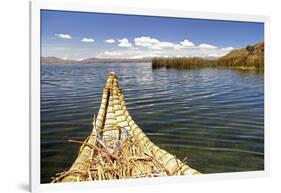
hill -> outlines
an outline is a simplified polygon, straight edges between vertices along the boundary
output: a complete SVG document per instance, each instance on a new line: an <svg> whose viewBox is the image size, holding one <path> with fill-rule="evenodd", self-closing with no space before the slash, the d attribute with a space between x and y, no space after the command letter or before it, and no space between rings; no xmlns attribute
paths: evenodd
<svg viewBox="0 0 281 193"><path fill-rule="evenodd" d="M244 48L239 49L231 51L231 52L224 56L218 59L218 64L223 66L225 65L230 67L234 67L238 66L246 68L264 68L264 42L260 42L254 45L249 45Z"/></svg>
<svg viewBox="0 0 281 193"><path fill-rule="evenodd" d="M78 62L74 60L66 60L56 57L41 57L41 63L44 64L74 64Z"/></svg>
<svg viewBox="0 0 281 193"><path fill-rule="evenodd" d="M134 63L147 62L151 62L152 59L151 58L133 59L119 59L95 58L90 58L82 60L66 60L56 57L41 57L41 63L44 64L89 64L106 63Z"/></svg>

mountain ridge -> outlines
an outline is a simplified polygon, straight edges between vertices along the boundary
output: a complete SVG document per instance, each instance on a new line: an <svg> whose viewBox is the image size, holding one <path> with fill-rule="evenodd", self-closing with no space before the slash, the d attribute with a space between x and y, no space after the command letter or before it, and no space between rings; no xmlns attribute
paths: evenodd
<svg viewBox="0 0 281 193"><path fill-rule="evenodd" d="M87 64L104 63L117 63L115 62L121 63L125 63L142 62L151 62L152 58L131 59L119 59L101 58L89 58L82 60L65 60L57 57L49 56L47 57L41 57L41 64Z"/></svg>

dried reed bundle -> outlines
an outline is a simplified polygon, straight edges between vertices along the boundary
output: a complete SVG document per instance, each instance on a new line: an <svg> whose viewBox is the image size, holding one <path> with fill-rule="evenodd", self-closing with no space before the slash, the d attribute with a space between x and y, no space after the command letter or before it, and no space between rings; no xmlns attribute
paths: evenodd
<svg viewBox="0 0 281 193"><path fill-rule="evenodd" d="M170 176L179 175L190 175L199 174L199 172L191 168L186 164L164 150L161 149L154 144L149 139L137 125L129 114L126 107L123 94L119 86L116 75L113 72L109 74L103 93L100 109L97 117L93 122L93 130L90 136L84 142L73 140L69 141L81 144L79 155L69 170L58 174L52 178L52 183L64 182L85 181L101 180L120 179L146 177Z"/></svg>

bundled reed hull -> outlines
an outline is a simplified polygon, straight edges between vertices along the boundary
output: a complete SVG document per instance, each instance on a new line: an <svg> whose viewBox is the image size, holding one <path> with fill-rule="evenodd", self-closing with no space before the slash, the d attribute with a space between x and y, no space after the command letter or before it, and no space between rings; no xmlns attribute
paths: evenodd
<svg viewBox="0 0 281 193"><path fill-rule="evenodd" d="M74 141L82 144L79 154L77 158L69 170L56 175L53 179L52 183L65 182L103 180L146 177L168 176L181 175L194 175L200 173L193 169L183 162L154 144L144 133L134 121L130 115L125 104L123 93L119 86L116 75L112 72L108 76L102 97L101 105L97 117L93 122L93 130L90 136L84 142Z"/></svg>

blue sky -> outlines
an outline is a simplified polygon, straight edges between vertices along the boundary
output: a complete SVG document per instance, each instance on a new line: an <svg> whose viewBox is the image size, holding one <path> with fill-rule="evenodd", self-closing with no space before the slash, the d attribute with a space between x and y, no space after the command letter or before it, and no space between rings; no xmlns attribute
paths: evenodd
<svg viewBox="0 0 281 193"><path fill-rule="evenodd" d="M42 56L54 56L66 59L76 59L80 60L91 57L108 58L136 58L162 56L201 56L205 57L212 56L216 57L224 55L233 49L243 47L249 44L255 43L264 39L264 27L263 23L238 22L213 20L191 19L160 17L139 16L77 12L41 10L41 34Z"/></svg>

